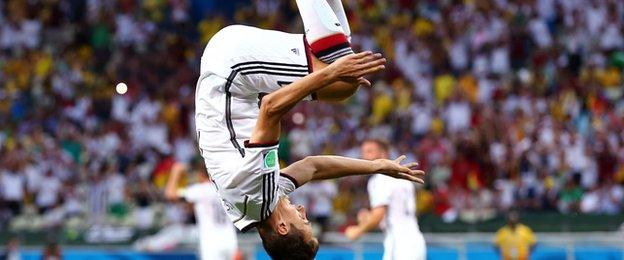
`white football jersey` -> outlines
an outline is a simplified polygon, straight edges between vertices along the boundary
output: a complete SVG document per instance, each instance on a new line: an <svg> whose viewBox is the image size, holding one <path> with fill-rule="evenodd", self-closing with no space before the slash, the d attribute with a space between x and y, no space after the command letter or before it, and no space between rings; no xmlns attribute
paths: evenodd
<svg viewBox="0 0 624 260"><path fill-rule="evenodd" d="M282 175L279 170L279 161L277 157L278 144L247 144L258 117L261 97L306 76L311 72L311 58L304 35L287 33L239 25L233 25L222 29L211 38L204 51L201 61L201 75L197 83L196 96L196 127L200 151L208 171L216 186L229 219L241 230L246 230L269 216L276 206L280 196L291 192L297 187L294 179Z"/></svg>
<svg viewBox="0 0 624 260"><path fill-rule="evenodd" d="M258 116L260 100L264 95L271 93L309 74L312 70L311 57L303 34L293 34L241 25L233 25L224 28L212 37L205 49L201 59L201 73L198 83L196 97L196 127L199 135L210 135L210 138L200 140L200 148L208 152L230 150L235 149L243 156L243 142L249 138Z"/></svg>
<svg viewBox="0 0 624 260"><path fill-rule="evenodd" d="M221 200L218 195L213 184L207 182L191 185L180 191L181 196L187 201L193 203L199 234L199 249L202 259L231 259L237 248L237 241L236 232L233 225L229 220L221 204Z"/></svg>
<svg viewBox="0 0 624 260"><path fill-rule="evenodd" d="M426 250L423 236L419 229L416 216L415 188L413 183L409 181L395 178L380 174L376 174L369 179L368 184L368 190L371 208L382 206L387 206L387 212L385 217L382 221L381 226L385 236L384 247L384 259L412 260L417 259L425 259Z"/></svg>

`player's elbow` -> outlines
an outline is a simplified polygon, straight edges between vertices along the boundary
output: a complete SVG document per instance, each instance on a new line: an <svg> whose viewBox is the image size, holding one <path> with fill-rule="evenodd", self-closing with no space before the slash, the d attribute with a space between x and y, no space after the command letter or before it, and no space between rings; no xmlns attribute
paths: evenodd
<svg viewBox="0 0 624 260"><path fill-rule="evenodd" d="M263 97L261 102L260 109L260 114L264 115L265 117L272 118L279 118L283 115L286 108L285 107L279 100L276 95L268 95L264 97Z"/></svg>

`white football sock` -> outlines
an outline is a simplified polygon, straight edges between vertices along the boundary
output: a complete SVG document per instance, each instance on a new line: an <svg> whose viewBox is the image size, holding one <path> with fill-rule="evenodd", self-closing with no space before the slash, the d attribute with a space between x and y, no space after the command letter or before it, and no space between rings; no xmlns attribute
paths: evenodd
<svg viewBox="0 0 624 260"><path fill-rule="evenodd" d="M296 0L300 14L302 18L306 37L312 52L319 60L328 64L343 56L353 53L346 35L341 24L336 15L326 0Z"/></svg>

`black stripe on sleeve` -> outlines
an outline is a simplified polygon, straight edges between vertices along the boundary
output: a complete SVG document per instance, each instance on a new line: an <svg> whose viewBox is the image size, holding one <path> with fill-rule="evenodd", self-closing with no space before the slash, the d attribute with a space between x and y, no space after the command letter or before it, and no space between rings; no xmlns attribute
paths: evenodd
<svg viewBox="0 0 624 260"><path fill-rule="evenodd" d="M272 193L273 198L278 200L280 198L277 198L277 180L275 179L276 171L274 171L273 173L272 171L273 188L273 195ZM271 211L269 211L269 214L271 214ZM279 173L278 176L279 178ZM276 205L277 207L277 204Z"/></svg>
<svg viewBox="0 0 624 260"><path fill-rule="evenodd" d="M266 175L263 174L262 177L262 185L261 189L262 193L262 200L260 214L261 221L264 220L264 216L266 201L266 187L265 189L266 183L266 179L267 181Z"/></svg>
<svg viewBox="0 0 624 260"><path fill-rule="evenodd" d="M226 111L225 109L226 123L227 127L230 134L230 140L233 145L240 153L241 157L245 157L245 152L236 139L236 134L233 125L231 117L231 99L232 95L230 89L232 83L238 72L239 71L233 70L230 74L225 85L226 103Z"/></svg>
<svg viewBox="0 0 624 260"><path fill-rule="evenodd" d="M270 208L271 202L271 176L272 175L269 174L265 175L267 179L267 185L266 189L267 195L266 206L263 212L262 213L265 219L268 218L268 212Z"/></svg>
<svg viewBox="0 0 624 260"><path fill-rule="evenodd" d="M282 176L289 180L294 184L295 188L299 188L300 186L300 185L297 180L293 177L285 173L281 172L280 175L281 176Z"/></svg>

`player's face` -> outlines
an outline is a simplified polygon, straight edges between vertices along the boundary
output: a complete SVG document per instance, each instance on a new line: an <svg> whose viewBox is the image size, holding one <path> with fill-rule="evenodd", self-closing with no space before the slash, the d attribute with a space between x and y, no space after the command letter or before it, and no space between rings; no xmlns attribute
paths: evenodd
<svg viewBox="0 0 624 260"><path fill-rule="evenodd" d="M312 239L317 240L313 236L311 222L307 218L305 208L301 205L296 206L292 204L287 196L283 196L281 200L282 206L282 217L287 224L291 224L299 230L303 232L306 240Z"/></svg>
<svg viewBox="0 0 624 260"><path fill-rule="evenodd" d="M379 145L373 142L364 142L361 146L361 155L363 159L367 160L371 160L382 159L386 158L384 151L379 147Z"/></svg>

